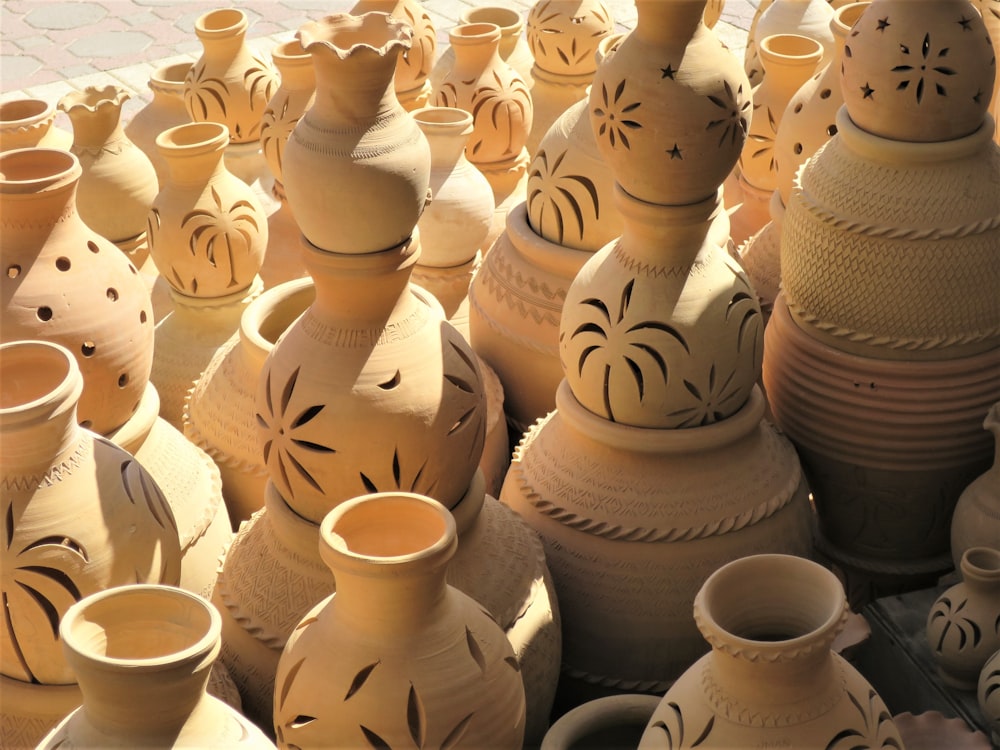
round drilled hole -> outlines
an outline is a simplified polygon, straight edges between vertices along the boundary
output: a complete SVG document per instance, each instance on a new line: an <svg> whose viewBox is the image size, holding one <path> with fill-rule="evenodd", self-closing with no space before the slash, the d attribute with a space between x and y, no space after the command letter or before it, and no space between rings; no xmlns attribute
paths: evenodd
<svg viewBox="0 0 1000 750"><path fill-rule="evenodd" d="M93 356L96 351L96 344L92 341L85 341L81 347L81 352L84 357L89 357Z"/></svg>
<svg viewBox="0 0 1000 750"><path fill-rule="evenodd" d="M129 377L127 373L121 373L118 379L118 384L119 388L123 388L127 386L129 382Z"/></svg>
<svg viewBox="0 0 1000 750"><path fill-rule="evenodd" d="M21 271L21 266L15 264L8 267L6 273L8 278L15 279L20 275Z"/></svg>
<svg viewBox="0 0 1000 750"><path fill-rule="evenodd" d="M828 89L823 89L820 93L820 98L822 99L826 99L830 97L832 93L831 89L827 88Z"/></svg>
<svg viewBox="0 0 1000 750"><path fill-rule="evenodd" d="M38 308L36 312L37 318L42 321L49 321L53 316L53 312L51 308L46 306L43 306Z"/></svg>
<svg viewBox="0 0 1000 750"><path fill-rule="evenodd" d="M140 317L139 315L140 323L142 324L146 323L147 319L147 314L145 310L141 310L143 311L140 311Z"/></svg>
<svg viewBox="0 0 1000 750"><path fill-rule="evenodd" d="M98 253L100 249L98 245L93 241L88 241L87 245L89 250L93 253Z"/></svg>
<svg viewBox="0 0 1000 750"><path fill-rule="evenodd" d="M108 288L106 292L107 297L110 301L115 302L119 300L119 295L116 289L112 288Z"/></svg>
<svg viewBox="0 0 1000 750"><path fill-rule="evenodd" d="M82 427L86 429L91 429L92 425L93 424L91 420L84 420L78 424Z"/></svg>
<svg viewBox="0 0 1000 750"><path fill-rule="evenodd" d="M56 261L56 266L59 271L64 272L69 271L71 267L71 262L69 258L63 257L59 257Z"/></svg>
<svg viewBox="0 0 1000 750"><path fill-rule="evenodd" d="M801 143L796 143L793 148L794 153L797 155L801 154L803 151L803 147Z"/></svg>
<svg viewBox="0 0 1000 750"><path fill-rule="evenodd" d="M798 102L800 103L797 103L794 109L794 113L796 114L800 113L804 106L802 102Z"/></svg>
<svg viewBox="0 0 1000 750"><path fill-rule="evenodd" d="M838 130L836 124L830 124L826 130L827 134L831 137L837 134Z"/></svg>

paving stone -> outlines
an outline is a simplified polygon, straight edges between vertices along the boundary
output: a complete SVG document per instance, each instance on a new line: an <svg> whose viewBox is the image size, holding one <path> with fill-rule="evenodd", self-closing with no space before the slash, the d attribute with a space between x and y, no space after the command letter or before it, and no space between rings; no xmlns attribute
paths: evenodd
<svg viewBox="0 0 1000 750"><path fill-rule="evenodd" d="M141 27L149 29L156 28L161 20L155 14L147 10L141 10L141 11L120 16L121 20L130 26L135 27Z"/></svg>
<svg viewBox="0 0 1000 750"><path fill-rule="evenodd" d="M29 25L41 29L72 29L85 27L98 23L107 16L108 11L99 4L86 2L54 2L38 4L26 14L25 20Z"/></svg>
<svg viewBox="0 0 1000 750"><path fill-rule="evenodd" d="M52 44L52 41L44 35L40 34L15 39L12 43L16 44L21 49L27 51Z"/></svg>
<svg viewBox="0 0 1000 750"><path fill-rule="evenodd" d="M102 58L119 58L125 55L132 55L140 53L152 44L152 39L147 33L136 31L104 31L93 34L87 35L70 45L70 50L81 57Z"/></svg>
<svg viewBox="0 0 1000 750"><path fill-rule="evenodd" d="M3 89L14 88L7 85L6 81L22 81L43 68L43 62L35 57L28 55L0 55L0 80L4 81Z"/></svg>
<svg viewBox="0 0 1000 750"><path fill-rule="evenodd" d="M99 75L103 75L101 71L92 65L85 63L78 64L69 66L58 70L59 75L68 80L74 80L74 84L79 82L75 79L88 80L90 76Z"/></svg>

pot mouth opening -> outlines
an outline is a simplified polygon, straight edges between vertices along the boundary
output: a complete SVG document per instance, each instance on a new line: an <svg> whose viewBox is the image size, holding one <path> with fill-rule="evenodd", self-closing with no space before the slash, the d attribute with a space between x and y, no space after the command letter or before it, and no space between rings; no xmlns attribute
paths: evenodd
<svg viewBox="0 0 1000 750"><path fill-rule="evenodd" d="M324 47L331 51L341 60L345 60L356 52L365 51L384 57L395 51L404 51L411 48L414 31L411 25L393 18L387 12L371 11L360 15L341 13L329 15L321 20L306 22L295 34L303 49L311 54L314 47Z"/></svg>
<svg viewBox="0 0 1000 750"><path fill-rule="evenodd" d="M515 9L499 6L484 6L476 8L472 8L462 13L461 18L464 24L472 24L485 23L495 25L500 28L501 34L515 32L522 26L523 22L519 13Z"/></svg>
<svg viewBox="0 0 1000 750"><path fill-rule="evenodd" d="M285 59L290 61L307 60L311 62L311 55L303 47L302 43L298 39L294 39L278 44L273 48L272 53L273 58Z"/></svg>
<svg viewBox="0 0 1000 750"><path fill-rule="evenodd" d="M101 87L95 86L88 86L81 90L68 93L61 98L58 104L59 110L69 113L77 109L82 109L89 112L95 112L105 107L119 107L132 97L129 92L113 84Z"/></svg>
<svg viewBox="0 0 1000 750"><path fill-rule="evenodd" d="M185 82L187 76L194 64L189 62L181 62L158 67L151 76L151 82L164 85L182 86Z"/></svg>
<svg viewBox="0 0 1000 750"><path fill-rule="evenodd" d="M801 65L805 64L814 65L819 62L823 54L823 47L819 42L809 37L797 34L775 34L765 37L760 44L760 51L764 57L778 58L788 63Z"/></svg>
<svg viewBox="0 0 1000 750"><path fill-rule="evenodd" d="M981 578L1000 580L1000 549L982 546L968 548L963 554L960 566L965 578L971 574Z"/></svg>
<svg viewBox="0 0 1000 750"><path fill-rule="evenodd" d="M835 11L833 20L831 22L831 29L839 36L846 37L850 30L871 3L871 0L865 0L861 2L854 2L841 6Z"/></svg>
<svg viewBox="0 0 1000 750"><path fill-rule="evenodd" d="M224 147L229 143L229 133L228 128L225 124L210 122L187 123L169 128L156 137L156 145L162 149L183 149L190 150L192 154Z"/></svg>
<svg viewBox="0 0 1000 750"><path fill-rule="evenodd" d="M472 22L455 27L448 33L452 44L477 44L486 41L498 41L501 36L501 29L497 24L484 22Z"/></svg>
<svg viewBox="0 0 1000 750"><path fill-rule="evenodd" d="M195 23L196 32L204 32L210 34L221 34L240 31L240 27L246 28L248 24L248 18L244 12L235 8L225 8L210 11L199 17Z"/></svg>
<svg viewBox="0 0 1000 750"><path fill-rule="evenodd" d="M38 121L54 115L55 107L42 99L25 98L11 100L0 104L0 124L6 128L16 127Z"/></svg>
<svg viewBox="0 0 1000 750"><path fill-rule="evenodd" d="M27 340L7 343L0 346L0 412L8 413L25 411L42 402L53 392L63 389L78 368L72 354L60 345L48 342Z"/></svg>
<svg viewBox="0 0 1000 750"><path fill-rule="evenodd" d="M315 286L311 277L282 284L266 291L250 303L242 315L240 328L242 337L262 351L270 351L280 337L315 301Z"/></svg>
<svg viewBox="0 0 1000 750"><path fill-rule="evenodd" d="M472 115L461 109L450 107L443 107L429 106L415 110L411 113L414 119L422 125L435 126L471 126L473 122Z"/></svg>
<svg viewBox="0 0 1000 750"><path fill-rule="evenodd" d="M60 149L42 148L25 148L0 153L0 193L9 194L29 194L66 185L78 179L82 171L79 161L72 153Z"/></svg>

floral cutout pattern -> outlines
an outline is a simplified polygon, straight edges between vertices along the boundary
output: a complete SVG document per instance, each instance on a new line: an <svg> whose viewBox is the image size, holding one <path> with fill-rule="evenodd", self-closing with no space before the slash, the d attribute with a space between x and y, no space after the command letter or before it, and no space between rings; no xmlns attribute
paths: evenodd
<svg viewBox="0 0 1000 750"><path fill-rule="evenodd" d="M642 128L642 124L636 119L635 113L641 105L641 101L633 101L629 98L623 99L627 82L622 79L615 88L613 94L609 94L607 84L601 83L601 94L600 105L592 109L593 120L597 125L597 137L606 137L611 147L614 148L619 144L626 149L630 149L631 145L628 136L628 132Z"/></svg>
<svg viewBox="0 0 1000 750"><path fill-rule="evenodd" d="M749 127L748 117L752 110L752 99L744 91L744 87L741 82L735 91L729 81L724 81L725 96L708 95L709 101L720 110L718 117L709 121L705 129L719 134L718 146L722 148L728 140L732 146L742 147L748 133Z"/></svg>

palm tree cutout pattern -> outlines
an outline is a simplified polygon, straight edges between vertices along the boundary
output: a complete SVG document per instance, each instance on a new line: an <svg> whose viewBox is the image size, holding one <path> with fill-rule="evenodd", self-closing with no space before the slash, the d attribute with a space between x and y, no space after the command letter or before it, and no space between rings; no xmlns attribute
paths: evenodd
<svg viewBox="0 0 1000 750"><path fill-rule="evenodd" d="M909 46L900 44L900 52L914 63L894 66L891 71L903 76L896 88L900 91L909 89L910 85L914 84L913 92L918 105L922 102L925 90L925 80L928 87L932 86L938 96L948 96L945 84L947 78L956 74L954 69L944 64L949 52L949 47L944 47L934 51L929 32L924 36L919 49L919 59L914 55L911 59L911 50Z"/></svg>
<svg viewBox="0 0 1000 750"><path fill-rule="evenodd" d="M290 100L286 97L282 100L280 110L276 111L270 106L265 109L261 122L261 143L265 156L273 158L278 165L280 171L283 167L283 156L284 146L301 117L285 120Z"/></svg>
<svg viewBox="0 0 1000 750"><path fill-rule="evenodd" d="M603 367L603 399L606 418L615 422L612 394L620 383L622 388L630 381L640 403L645 396L651 384L666 386L668 382L667 358L663 352L670 341L676 343L690 355L690 350L683 336L669 324L656 320L633 321L629 317L629 309L635 282L633 278L622 290L617 308L613 314L607 303L596 297L583 300L579 303L590 319L580 324L570 335L570 340L582 346L576 365L580 379L589 362Z"/></svg>
<svg viewBox="0 0 1000 750"><path fill-rule="evenodd" d="M210 121L228 123L228 101L232 95L226 82L217 77L205 77L206 62L200 60L189 73L187 78L185 102L193 120L199 122ZM231 141L252 141L260 137L261 118L255 115L256 108L266 106L277 86L277 80L263 60L253 54L254 65L248 67L243 76L243 86L249 98L251 118L246 122L237 121L232 124Z"/></svg>
<svg viewBox="0 0 1000 750"><path fill-rule="evenodd" d="M825 746L825 750L901 750L902 746L890 713L876 692L869 687L865 700L860 699L851 692L847 692L847 697L860 716L861 722L860 726L847 727L837 732Z"/></svg>
<svg viewBox="0 0 1000 750"><path fill-rule="evenodd" d="M593 108L592 113L595 119L599 123L597 133L598 137L607 137L612 149L619 143L626 149L630 149L630 142L627 133L642 128L641 123L635 119L634 112L641 106L641 102L635 101L622 100L625 91L626 81L622 80L615 89L613 94L609 94L607 84L601 83L601 106Z"/></svg>
<svg viewBox="0 0 1000 750"><path fill-rule="evenodd" d="M748 121L747 116L752 108L752 99L744 94L744 85L740 84L735 92L728 81L724 81L725 97L711 95L707 97L712 104L720 110L718 118L710 120L705 129L719 133L718 147L722 148L728 139L732 146L742 147L748 131Z"/></svg>
<svg viewBox="0 0 1000 750"><path fill-rule="evenodd" d="M954 637L957 638L957 650L961 652L967 648L974 649L980 644L983 634L980 626L975 620L964 615L965 608L968 603L968 599L963 599L959 602L955 602L949 597L943 596L936 603L930 615L930 621L938 628L937 621L944 617L944 625L936 642L931 645L937 653L941 653L950 633L954 633ZM1000 630L1000 619L996 625Z"/></svg>
<svg viewBox="0 0 1000 750"><path fill-rule="evenodd" d="M554 223L555 242L562 245L567 228L567 222L572 222L575 227L574 237L578 240L583 240L585 229L590 221L598 222L600 217L600 204L596 186L589 177L559 172L567 154L566 150L551 159L549 154L543 148L537 154L530 167L527 202L528 213L532 220L533 230L543 234L547 217Z"/></svg>
<svg viewBox="0 0 1000 750"><path fill-rule="evenodd" d="M654 741L659 740L662 745L670 750L682 748L696 748L702 745L708 738L714 727L715 715L710 716L704 727L689 733L681 708L676 702L670 701L665 706L665 717L654 722L650 726L650 732L649 739Z"/></svg>
<svg viewBox="0 0 1000 750"><path fill-rule="evenodd" d="M515 74L507 83L496 71L492 71L493 82L476 87L469 101L464 100L455 84L447 81L443 83L437 99L438 106L454 107L465 109L473 115L473 130L466 147L466 156L472 163L487 163L514 158L521 152L527 137L527 125L531 115L531 100L530 93L523 79Z"/></svg>

